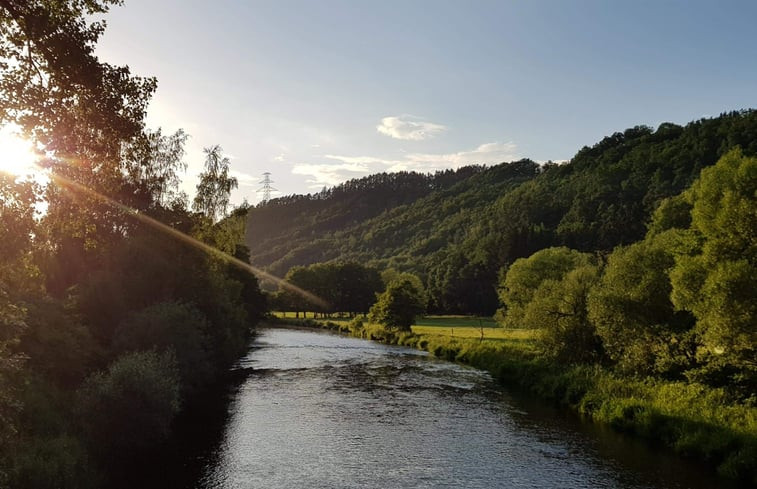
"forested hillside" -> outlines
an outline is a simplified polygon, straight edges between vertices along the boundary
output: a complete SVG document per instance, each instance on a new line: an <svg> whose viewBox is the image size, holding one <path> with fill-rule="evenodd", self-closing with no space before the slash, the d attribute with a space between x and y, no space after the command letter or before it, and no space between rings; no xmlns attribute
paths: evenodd
<svg viewBox="0 0 757 489"><path fill-rule="evenodd" d="M716 118L698 120L683 126L665 123L654 129L640 125L609 136L594 145L581 148L568 163L538 165L528 159L487 168L473 167L426 176L416 174L378 175L348 182L318 195L282 197L249 209L247 243L252 251L251 262L283 277L292 266L329 261L354 261L416 273L424 280L430 295L430 312L492 314L497 307L496 285L499 269L515 260L550 246L567 246L581 251L610 252L615 246L639 241L644 235L652 212L664 198L679 194L707 167L732 148L739 145L746 156L757 153L757 112L752 110L726 113Z"/></svg>

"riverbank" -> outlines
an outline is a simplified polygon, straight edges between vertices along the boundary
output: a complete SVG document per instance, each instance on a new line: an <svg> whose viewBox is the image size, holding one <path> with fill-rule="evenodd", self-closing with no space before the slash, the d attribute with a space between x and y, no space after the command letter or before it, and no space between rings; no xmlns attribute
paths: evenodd
<svg viewBox="0 0 757 489"><path fill-rule="evenodd" d="M272 320L272 324L285 324L324 329L385 343L412 347L427 351L437 357L473 366L487 371L502 384L529 391L549 401L566 406L597 422L671 448L683 456L698 459L714 467L720 475L757 486L757 408L728 402L724 391L690 383L621 377L599 366L571 366L552 364L536 354L532 349L514 342L442 336L389 331L379 325L356 321L339 323L323 320L286 318Z"/></svg>

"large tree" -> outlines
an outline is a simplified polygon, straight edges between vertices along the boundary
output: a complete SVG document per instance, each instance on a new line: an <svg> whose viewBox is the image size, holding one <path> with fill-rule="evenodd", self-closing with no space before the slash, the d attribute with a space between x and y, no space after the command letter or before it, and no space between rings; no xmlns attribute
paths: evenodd
<svg viewBox="0 0 757 489"><path fill-rule="evenodd" d="M638 374L676 374L690 365L694 353L685 349L691 346L689 331L693 324L691 315L685 312L676 312L670 298L671 288L669 273L674 264L676 254L686 236L679 230L668 230L626 247L619 247L609 256L607 266L599 284L591 294L589 302L589 317L594 323L602 339L608 355L621 371Z"/></svg>
<svg viewBox="0 0 757 489"><path fill-rule="evenodd" d="M679 257L671 271L673 304L680 309L692 311L697 319L697 330L700 334L711 361L736 368L729 382L737 381L753 393L757 382L757 299L755 295L757 288L757 158L744 156L740 150L734 150L722 157L714 167L703 170L700 177L685 195L692 208L691 230L696 244L693 252Z"/></svg>
<svg viewBox="0 0 757 489"><path fill-rule="evenodd" d="M67 180L54 179L47 191L48 212L46 220L56 236L75 234L90 246L123 227L121 212L105 204L97 194L116 199L132 207L136 205L134 188L125 176L129 171L128 164L143 164L121 158L124 145L142 136L147 105L156 87L156 79L133 76L128 67L118 67L100 61L94 53L96 43L105 29L105 21L92 20L122 2L107 0L81 0L66 2L52 2L44 0L1 0L0 6L0 121L17 123L26 134L42 145L48 156L44 164ZM65 181L71 181L83 187L71 186Z"/></svg>

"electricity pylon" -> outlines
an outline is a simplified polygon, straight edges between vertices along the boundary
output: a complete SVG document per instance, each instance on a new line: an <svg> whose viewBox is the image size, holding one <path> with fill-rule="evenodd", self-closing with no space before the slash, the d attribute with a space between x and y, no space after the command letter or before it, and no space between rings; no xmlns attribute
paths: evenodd
<svg viewBox="0 0 757 489"><path fill-rule="evenodd" d="M264 186L257 190L258 194L262 192L262 202L266 202L270 200L272 191L276 191L278 190L271 186L271 184L274 183L270 178L270 172L264 172L263 175L263 180L258 182Z"/></svg>

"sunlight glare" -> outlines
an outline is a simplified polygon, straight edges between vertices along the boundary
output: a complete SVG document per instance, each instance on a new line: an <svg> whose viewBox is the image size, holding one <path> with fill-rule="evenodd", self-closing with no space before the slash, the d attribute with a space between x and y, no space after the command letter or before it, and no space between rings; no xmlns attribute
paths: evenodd
<svg viewBox="0 0 757 489"><path fill-rule="evenodd" d="M38 160L38 156L35 152L33 144L29 141L20 136L18 128L11 125L5 125L0 130L0 171L18 176L35 175L38 171L35 164Z"/></svg>

